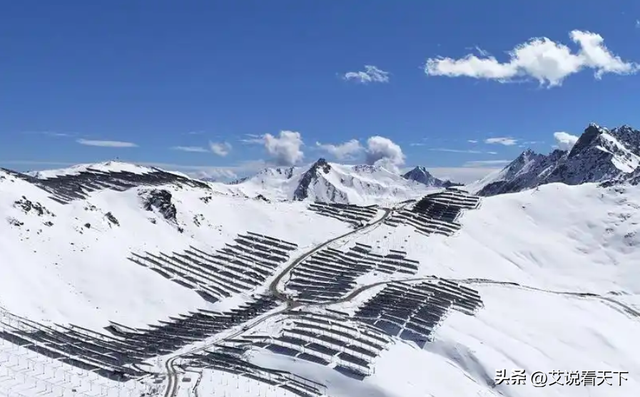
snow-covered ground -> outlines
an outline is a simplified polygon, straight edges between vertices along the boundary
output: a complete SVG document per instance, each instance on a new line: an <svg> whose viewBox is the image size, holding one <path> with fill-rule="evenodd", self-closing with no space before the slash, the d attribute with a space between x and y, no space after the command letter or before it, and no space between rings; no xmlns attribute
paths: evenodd
<svg viewBox="0 0 640 397"><path fill-rule="evenodd" d="M640 346L633 337L640 335L640 272L636 269L640 259L640 187L601 188L588 184L573 187L552 183L535 190L487 198L478 209L466 211L460 219L463 228L451 237L418 234L410 227L381 225L337 243L334 248L346 250L356 242L371 245L382 254L391 249L407 251L407 258L421 261L417 277L435 276L454 279L478 291L485 306L473 316L451 311L424 349L397 339L375 361L375 373L361 381L348 378L330 368L261 350L251 351L253 364L288 371L324 384L328 396L414 397L435 396L634 396L640 391ZM170 192L177 211L175 224L163 218L159 212L143 210L140 195L154 188L140 187L121 192L106 190L89 193L89 198L64 205L52 200L49 194L27 182L7 174L0 174L0 279L0 306L5 310L41 323L75 324L101 332L110 320L136 328L197 309L228 310L249 298L247 294L209 305L197 294L127 260L131 253L180 251L192 245L211 252L233 241L237 234L251 231L298 244L291 258L352 229L346 223L308 211L304 202L269 202L190 187L158 186ZM21 396L48 395L137 396L154 388L160 396L166 384L152 381L118 383L100 378L3 341L0 345L0 395ZM199 396L291 396L285 390L232 374L205 369L200 374L188 372L179 376L178 396L187 396L197 384ZM615 386L546 386L516 385L491 387L497 370L544 371L551 382L550 371L628 371L621 387L615 374L610 380ZM359 294L354 301L333 306L346 312L373 296L382 286ZM362 286L404 277L368 274L357 280ZM254 331L276 333L278 328L276 316L261 323ZM44 208L41 214L14 203L25 199ZM118 226L108 219L107 212L117 219Z"/></svg>
<svg viewBox="0 0 640 397"><path fill-rule="evenodd" d="M234 186L240 191L249 196L253 197L259 194L274 200L289 200L302 197L317 201L347 203L362 205L375 204L387 205L408 199L416 199L435 189L419 182L407 179L380 166L360 165L347 165L332 163L325 163L320 160L308 169L299 167L266 169Z"/></svg>
<svg viewBox="0 0 640 397"><path fill-rule="evenodd" d="M307 211L305 203L274 203L215 194L195 188L164 186L172 192L177 212L176 219L184 231L178 232L177 227L153 212L142 209L138 193L148 188L137 188L122 192L106 190L92 193L89 200L79 200L63 205L51 200L47 193L22 180L9 177L0 181L0 244L2 275L0 279L0 307L36 321L67 322L98 330L113 321L131 326L142 326L170 316L208 306L197 294L127 260L132 252L172 252L194 246L213 251L232 241L238 233L255 232L297 243L301 250L322 242L329 236L342 234L350 229L347 224ZM39 203L52 214L37 215L33 210L26 214L13 204L23 196L33 203ZM104 216L108 211L117 219L119 226L113 224ZM20 226L8 223L8 218L24 223Z"/></svg>

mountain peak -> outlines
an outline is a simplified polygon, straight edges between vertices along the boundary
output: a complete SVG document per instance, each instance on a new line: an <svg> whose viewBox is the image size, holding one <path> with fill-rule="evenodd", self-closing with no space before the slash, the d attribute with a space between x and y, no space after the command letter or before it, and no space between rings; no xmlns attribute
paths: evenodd
<svg viewBox="0 0 640 397"><path fill-rule="evenodd" d="M326 159L321 157L312 165L311 169L318 170L322 170L325 174L329 172L331 168L330 164L326 161Z"/></svg>
<svg viewBox="0 0 640 397"><path fill-rule="evenodd" d="M569 152L559 150L555 150L548 155L538 154L530 150L525 151L486 184L480 191L480 195L492 195L504 193L516 192L544 184L557 182L573 185L594 182L603 182L613 180L628 180L630 174L640 168L640 134L631 127L626 125L610 130L591 122Z"/></svg>
<svg viewBox="0 0 640 397"><path fill-rule="evenodd" d="M158 168L145 166L132 163L124 162L117 160L111 160L106 162L79 164L65 168L48 170L27 172L26 175L29 175L39 179L44 179L53 178L65 175L73 175L85 172L101 172L105 173L120 172L126 172L136 174L143 174L160 171Z"/></svg>
<svg viewBox="0 0 640 397"><path fill-rule="evenodd" d="M444 181L437 178L430 174L427 169L423 166L417 166L403 175L401 176L405 179L413 181L432 187L444 187L448 181Z"/></svg>

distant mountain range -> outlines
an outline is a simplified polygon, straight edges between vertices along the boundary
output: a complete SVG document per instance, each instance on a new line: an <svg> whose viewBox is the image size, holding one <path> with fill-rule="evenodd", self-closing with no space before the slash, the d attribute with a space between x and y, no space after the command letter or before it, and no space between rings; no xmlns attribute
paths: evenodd
<svg viewBox="0 0 640 397"><path fill-rule="evenodd" d="M569 185L576 185L584 183L598 183L611 184L627 182L633 184L640 182L640 132L626 125L611 130L591 123L570 150L555 150L547 155L537 153L527 149L503 169L473 184L473 189L479 194L485 196L516 192L551 183L563 183Z"/></svg>
<svg viewBox="0 0 640 397"><path fill-rule="evenodd" d="M145 180L161 182L176 179L196 185L207 186L220 193L274 201L317 201L358 204L379 203L422 197L427 191L461 185L434 177L425 167L419 165L401 176L380 166L370 165L347 165L327 162L323 157L308 167L293 167L267 168L254 175L229 183L224 183L198 178L191 178L184 174L114 161L95 164L84 164L60 170L39 171L25 174L11 172L50 191L57 190L63 185L67 195L73 196L83 195L88 188L93 190L99 186L112 186L129 185L130 181L122 182L128 173L147 175ZM591 123L570 150L557 149L546 155L526 150L503 169L465 187L469 191L485 196L516 192L551 183L574 185L585 183L600 183L608 185L623 183L640 184L640 132L626 125L611 130Z"/></svg>
<svg viewBox="0 0 640 397"><path fill-rule="evenodd" d="M308 167L268 168L252 176L230 183L235 187L249 195L254 196L259 194L270 199L299 201L306 200L342 203L360 203L387 201L420 197L428 190L452 185L452 183L435 178L422 167L417 167L404 175L398 175L380 166L368 165L347 165L327 162L323 157Z"/></svg>

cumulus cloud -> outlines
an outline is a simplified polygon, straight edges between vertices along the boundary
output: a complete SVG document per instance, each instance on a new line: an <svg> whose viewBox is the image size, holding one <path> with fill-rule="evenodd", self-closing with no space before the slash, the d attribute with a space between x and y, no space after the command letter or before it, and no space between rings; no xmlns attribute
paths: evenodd
<svg viewBox="0 0 640 397"><path fill-rule="evenodd" d="M554 132L554 139L556 140L556 144L559 149L568 151L572 148L579 138L578 136L573 135L566 132Z"/></svg>
<svg viewBox="0 0 640 397"><path fill-rule="evenodd" d="M267 133L262 138L265 148L271 159L276 165L283 166L292 166L303 160L304 154L301 148L303 144L302 138L300 133L292 131L281 131L277 137Z"/></svg>
<svg viewBox="0 0 640 397"><path fill-rule="evenodd" d="M492 138L488 138L483 141L487 144L498 144L506 146L512 146L516 144L517 140L513 138L509 137L494 137Z"/></svg>
<svg viewBox="0 0 640 397"><path fill-rule="evenodd" d="M103 147L118 148L126 148L137 147L138 145L132 142L119 141L105 140L96 140L78 139L76 142L82 145L91 146Z"/></svg>
<svg viewBox="0 0 640 397"><path fill-rule="evenodd" d="M367 139L367 146L365 150L366 163L372 165L378 165L395 172L399 172L399 168L405 163L405 156L400 146L389 139L381 136L373 136Z"/></svg>
<svg viewBox="0 0 640 397"><path fill-rule="evenodd" d="M465 77L494 80L501 82L509 82L519 79L533 79L548 87L560 86L565 78L584 69L592 69L597 80L607 73L622 75L635 73L639 71L640 67L637 63L624 61L619 56L612 54L604 44L604 38L598 34L586 31L574 30L570 32L570 39L579 46L579 50L575 53L567 46L561 43L555 42L545 37L533 38L526 42L518 45L509 52L509 61L502 63L492 56L481 55L481 57L471 54L459 59L455 59L447 57L429 58L424 66L425 73L430 76Z"/></svg>
<svg viewBox="0 0 640 397"><path fill-rule="evenodd" d="M175 150L187 152L192 152L207 153L208 151L206 148L197 146L175 146L170 149Z"/></svg>
<svg viewBox="0 0 640 397"><path fill-rule="evenodd" d="M219 156L223 157L229 154L232 148L232 147L229 143L225 142L220 143L216 142L209 142L209 146L211 151L215 154Z"/></svg>
<svg viewBox="0 0 640 397"><path fill-rule="evenodd" d="M341 144L336 145L332 144L322 144L316 141L316 146L322 150L323 150L340 160L348 160L353 159L354 155L361 153L365 149L356 138L348 141Z"/></svg>
<svg viewBox="0 0 640 397"><path fill-rule="evenodd" d="M378 68L378 67L371 65L365 65L365 71L349 72L346 73L341 77L345 80L350 81L354 81L365 84L372 83L387 83L389 80L389 73Z"/></svg>
<svg viewBox="0 0 640 397"><path fill-rule="evenodd" d="M512 162L512 160L476 160L474 161L468 161L464 163L463 167L487 167L504 165L508 164Z"/></svg>
<svg viewBox="0 0 640 397"><path fill-rule="evenodd" d="M285 130L280 132L278 137L268 133L263 135L245 134L246 138L239 141L246 144L258 144L263 145L269 156L272 163L278 166L292 166L297 164L304 159L304 152L301 150L304 145L301 135L299 132Z"/></svg>

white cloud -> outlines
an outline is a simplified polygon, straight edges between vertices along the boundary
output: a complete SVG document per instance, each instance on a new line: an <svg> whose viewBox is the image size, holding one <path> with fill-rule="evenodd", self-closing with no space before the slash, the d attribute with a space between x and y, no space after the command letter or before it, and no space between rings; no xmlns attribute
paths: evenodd
<svg viewBox="0 0 640 397"><path fill-rule="evenodd" d="M405 160L405 156L400 146L387 138L379 136L373 136L367 139L367 146L365 150L366 159L366 163L372 165L378 165L395 172L399 172L398 168L404 164Z"/></svg>
<svg viewBox="0 0 640 397"><path fill-rule="evenodd" d="M215 154L219 156L223 157L229 154L232 148L232 147L229 143L225 142L220 143L216 142L209 142L209 146L211 151Z"/></svg>
<svg viewBox="0 0 640 397"><path fill-rule="evenodd" d="M554 137L556 141L557 146L559 149L568 151L572 148L579 138L580 137L564 132L555 132Z"/></svg>
<svg viewBox="0 0 640 397"><path fill-rule="evenodd" d="M206 148L197 146L175 146L170 149L175 150L188 152L192 152L205 153L209 152Z"/></svg>
<svg viewBox="0 0 640 397"><path fill-rule="evenodd" d="M353 139L348 141L341 144L336 145L332 144L322 144L316 141L316 146L330 154L336 158L340 160L348 160L353 159L353 156L357 154L362 152L364 148L357 139Z"/></svg>
<svg viewBox="0 0 640 397"><path fill-rule="evenodd" d="M18 132L21 134L32 135L42 135L51 137L62 138L78 136L75 134L64 132L50 131L46 130L40 131L31 131L27 130L29 131L22 131Z"/></svg>
<svg viewBox="0 0 640 397"><path fill-rule="evenodd" d="M434 176L440 179L447 179L455 182L467 184L478 180L493 172L500 170L502 167L497 168L495 167L430 167L429 172Z"/></svg>
<svg viewBox="0 0 640 397"><path fill-rule="evenodd" d="M445 57L429 58L425 65L425 74L433 76L462 77L496 80L500 82L511 82L517 79L533 79L549 87L560 86L566 77L579 72L584 69L593 69L595 78L599 79L606 73L610 73L622 75L635 73L640 70L640 66L636 63L623 61L620 57L611 53L604 44L604 39L598 34L586 31L574 30L570 32L570 39L579 46L579 50L574 54L565 44L555 42L545 37L539 38L533 38L526 42L518 45L509 52L510 59L506 62L502 63L492 56L481 55L481 58L471 54L459 59Z"/></svg>
<svg viewBox="0 0 640 397"><path fill-rule="evenodd" d="M478 143L478 140L469 140L466 142L474 144Z"/></svg>
<svg viewBox="0 0 640 397"><path fill-rule="evenodd" d="M248 144L262 144L270 157L271 162L277 166L292 166L301 162L304 157L304 153L301 148L304 144L300 133L298 132L284 130L280 132L277 137L268 133L263 135L245 134L247 138L239 140L243 143Z"/></svg>
<svg viewBox="0 0 640 397"><path fill-rule="evenodd" d="M137 147L138 145L132 142L119 141L103 140L96 140L78 139L76 142L82 145L91 146L103 147L118 148L126 148Z"/></svg>
<svg viewBox="0 0 640 397"><path fill-rule="evenodd" d="M473 161L468 161L464 163L463 167L480 167L495 166L504 165L508 164L512 162L512 160L477 160Z"/></svg>
<svg viewBox="0 0 640 397"><path fill-rule="evenodd" d="M264 135L249 134L245 134L246 138L240 139L240 142L248 144L263 144L264 142Z"/></svg>
<svg viewBox="0 0 640 397"><path fill-rule="evenodd" d="M269 165L262 160L251 161L243 162L237 165L221 166L199 165L190 165L167 163L155 162L137 163L143 165L156 167L167 170L174 171L179 171L196 178L210 178L218 180L232 180L241 177L251 175L267 167Z"/></svg>
<svg viewBox="0 0 640 397"><path fill-rule="evenodd" d="M277 137L267 133L262 138L265 148L274 163L279 166L291 166L296 164L303 160L304 154L301 148L304 145L300 133L292 131L281 131Z"/></svg>
<svg viewBox="0 0 640 397"><path fill-rule="evenodd" d="M485 139L484 143L489 144L498 144L506 146L512 146L516 144L518 140L510 137L492 137L494 138L489 138Z"/></svg>
<svg viewBox="0 0 640 397"><path fill-rule="evenodd" d="M365 65L365 71L349 72L345 73L342 77L346 81L353 80L357 82L365 84L372 83L387 83L389 80L389 73L382 70L375 66L371 65Z"/></svg>

